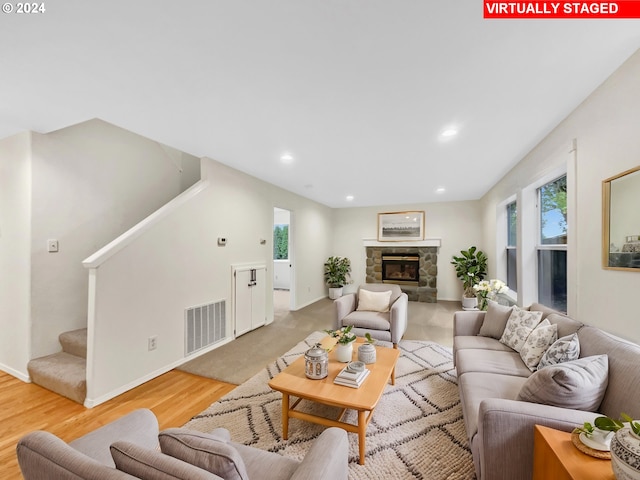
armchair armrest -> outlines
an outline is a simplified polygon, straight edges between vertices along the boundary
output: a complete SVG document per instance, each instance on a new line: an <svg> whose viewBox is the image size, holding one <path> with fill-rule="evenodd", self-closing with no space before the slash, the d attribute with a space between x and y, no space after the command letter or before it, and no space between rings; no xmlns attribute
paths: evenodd
<svg viewBox="0 0 640 480"><path fill-rule="evenodd" d="M501 399L486 399L480 402L477 439L474 438L473 444L479 447L481 473L480 478L500 480L521 479L530 479L533 466L534 425L541 425L560 430L569 432L586 421L593 422L598 413L582 411L520 401Z"/></svg>
<svg viewBox="0 0 640 480"><path fill-rule="evenodd" d="M290 480L323 480L327 479L338 480L346 480L348 476L348 458L349 448L346 431L335 427L330 427L323 432L314 442L299 466L292 476Z"/></svg>
<svg viewBox="0 0 640 480"><path fill-rule="evenodd" d="M391 306L390 311L390 324L391 340L394 345L397 345L400 341L405 332L407 327L408 307L408 296L406 293L402 293Z"/></svg>
<svg viewBox="0 0 640 480"><path fill-rule="evenodd" d="M335 317L334 322L334 329L338 329L342 327L342 322L343 318L352 312L356 309L356 293L351 293L338 298L339 299L334 300Z"/></svg>
<svg viewBox="0 0 640 480"><path fill-rule="evenodd" d="M477 336L483 323L486 312L482 311L468 310L470 311L458 311L454 313L453 320L453 336Z"/></svg>

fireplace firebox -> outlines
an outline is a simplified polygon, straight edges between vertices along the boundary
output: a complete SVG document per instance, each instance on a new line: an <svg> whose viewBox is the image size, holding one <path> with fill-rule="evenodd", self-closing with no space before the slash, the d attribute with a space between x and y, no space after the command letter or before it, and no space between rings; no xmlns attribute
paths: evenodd
<svg viewBox="0 0 640 480"><path fill-rule="evenodd" d="M411 285L419 285L419 261L420 259L418 255L396 254L382 254L382 283L389 283Z"/></svg>

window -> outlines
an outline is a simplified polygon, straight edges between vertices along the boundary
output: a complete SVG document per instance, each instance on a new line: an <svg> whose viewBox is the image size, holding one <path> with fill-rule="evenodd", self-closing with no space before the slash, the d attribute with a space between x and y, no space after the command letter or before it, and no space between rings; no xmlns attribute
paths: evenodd
<svg viewBox="0 0 640 480"><path fill-rule="evenodd" d="M539 187L538 192L539 220L539 240L537 248L538 300L541 303L566 313L567 307L567 184L566 175Z"/></svg>
<svg viewBox="0 0 640 480"><path fill-rule="evenodd" d="M273 240L273 247L274 251L273 258L274 260L287 259L289 258L288 253L288 237L289 225L283 224L285 225L274 225Z"/></svg>
<svg viewBox="0 0 640 480"><path fill-rule="evenodd" d="M507 285L513 292L517 291L517 209L517 205L515 201L510 203L506 206L507 214L507 232L506 255Z"/></svg>

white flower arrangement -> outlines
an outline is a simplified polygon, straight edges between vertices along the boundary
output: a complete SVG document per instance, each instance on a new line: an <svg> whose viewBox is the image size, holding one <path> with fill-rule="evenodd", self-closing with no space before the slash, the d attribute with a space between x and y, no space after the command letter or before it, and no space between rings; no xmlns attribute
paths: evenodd
<svg viewBox="0 0 640 480"><path fill-rule="evenodd" d="M484 280L473 286L473 288L477 295L481 299L480 308L482 310L486 310L488 305L487 300L489 299L494 300L498 294L508 291L508 288L505 282L497 279L493 279L489 280Z"/></svg>

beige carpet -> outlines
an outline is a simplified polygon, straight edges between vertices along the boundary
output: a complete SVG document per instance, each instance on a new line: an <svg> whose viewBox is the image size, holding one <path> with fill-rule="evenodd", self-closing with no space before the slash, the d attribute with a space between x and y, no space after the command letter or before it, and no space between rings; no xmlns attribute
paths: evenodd
<svg viewBox="0 0 640 480"><path fill-rule="evenodd" d="M349 434L349 478L367 480L383 479L474 480L475 475L464 427L450 348L428 341L401 340L400 344L401 356L397 364L396 385L388 385L367 429L365 466L358 465L357 434ZM266 368L188 422L186 427L206 432L218 427L230 429L232 440L298 459L303 458L314 439L320 434L324 427L294 419L290 421L288 441L281 439L281 394L270 389L266 383L323 336L323 332L315 332ZM303 402L315 412L329 414L335 413L332 408ZM355 423L356 413L349 411L345 420Z"/></svg>
<svg viewBox="0 0 640 480"><path fill-rule="evenodd" d="M274 322L243 335L233 341L184 364L178 369L194 374L235 384L241 384L278 358L283 353L304 339L312 332L333 328L334 308L333 301L326 298L297 311L289 311L289 291L275 290L274 295ZM452 346L452 324L453 312L461 308L460 302L441 301L436 303L409 302L408 313L408 328L403 338L415 340L428 340L447 346Z"/></svg>

